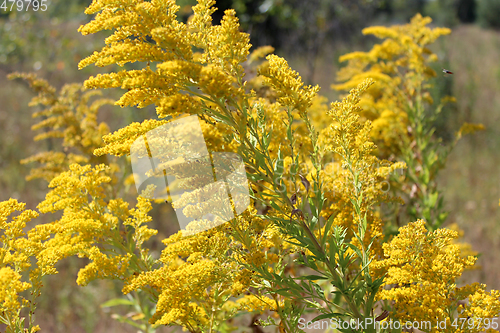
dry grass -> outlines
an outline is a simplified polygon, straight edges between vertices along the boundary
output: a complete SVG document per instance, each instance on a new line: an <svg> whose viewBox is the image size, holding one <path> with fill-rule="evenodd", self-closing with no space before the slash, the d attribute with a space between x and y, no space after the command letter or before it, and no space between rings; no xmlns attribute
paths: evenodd
<svg viewBox="0 0 500 333"><path fill-rule="evenodd" d="M475 26L462 26L453 30L453 34L445 39L443 55L447 55L450 69L454 71L453 80L453 95L457 97L458 118L464 121L484 123L486 131L462 138L449 159L447 167L441 174L440 179L450 214L448 222L456 222L465 232L464 239L472 244L473 248L482 254L479 260L482 269L469 275L471 279L485 283L491 288L500 289L500 209L498 205L500 196L500 65L498 61L500 53L500 33L481 29Z"/></svg>

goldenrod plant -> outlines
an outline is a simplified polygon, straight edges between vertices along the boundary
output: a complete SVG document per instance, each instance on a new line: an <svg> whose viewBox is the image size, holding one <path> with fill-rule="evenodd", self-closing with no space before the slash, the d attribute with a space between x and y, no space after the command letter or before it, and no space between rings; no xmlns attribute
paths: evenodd
<svg viewBox="0 0 500 333"><path fill-rule="evenodd" d="M44 108L32 114L34 118L42 118L39 122L31 127L33 131L43 129L44 132L35 136L34 141L47 140L58 138L63 139L61 151L54 149L45 152L41 152L33 156L23 159L20 163L25 164L37 162L43 165L32 169L26 180L42 178L49 182L56 176L69 169L69 165L74 163L83 164L109 163L107 156L100 157L94 156L93 151L102 145L102 136L109 133L109 127L105 122L97 123L97 117L100 108L105 105L115 103L110 99L100 98L91 102L92 96L99 96L103 93L99 91L85 91L81 84L77 83L65 85L57 95L56 90L45 80L39 78L33 74L12 73L8 76L10 80L21 79L26 81L37 96L32 99L29 106ZM53 145L50 140L49 147Z"/></svg>
<svg viewBox="0 0 500 333"><path fill-rule="evenodd" d="M279 332L299 332L326 320L342 332L401 332L407 322L430 322L429 327L419 327L424 332L477 332L498 327L495 317L500 313L499 293L479 284L458 287L463 270L474 265L476 257L464 256L452 241L458 233L438 227L433 220L408 220L391 239L384 226L395 223L380 208L381 204L394 205L402 200L386 189L388 177L397 170L416 167L409 159L389 160L391 152L402 158L409 153L407 125L421 118L422 107L416 105L412 115L398 87L403 84L417 103L423 103L419 82L423 82L424 69L415 69L417 74L395 78L400 83L381 87L393 78L385 74L361 74L346 97L329 105L318 94L319 86L305 86L299 74L269 47L259 48L250 53L249 35L240 31L234 10L227 10L219 26L211 24L215 1L199 0L186 24L176 19L179 8L174 1L109 0L92 2L85 12L95 18L79 29L84 35L111 29L105 46L80 62L79 67L118 65L122 70L90 77L84 84L87 89L122 88L125 92L115 105L143 107L155 105L157 118L131 124L109 134L104 124L99 125L94 117L101 102L94 105L84 98L79 103L65 103L79 88L66 88L58 95L53 91L43 105L53 105L42 124L52 126L68 147L80 151L81 158L66 156L47 175L50 191L37 208L41 214L58 213L51 223L37 225L25 234L25 224L39 215L13 199L0 204L2 253L0 257L0 318L10 332L37 332L33 314L43 275L57 274L56 263L72 255L88 259L88 264L78 272L77 283L84 286L97 279L109 279L119 283L125 298L108 300L103 306L128 305L133 315L114 317L146 333L160 326L175 326L191 332L236 332L269 325ZM179 158L173 158L163 151L153 161L160 167L146 176L179 177L162 190L154 183L139 188L135 208L115 189L128 179L138 176L104 157L130 155L137 142L144 142L137 154L148 158L163 138L149 135L173 123L179 141L163 140ZM249 205L226 221L218 212L223 204L238 212L237 195L225 202L220 192L200 188L208 176L197 172L206 167L218 174L216 153L239 154L247 178ZM158 194L166 190L172 198L178 189L186 190L170 204L194 221L163 241L164 247L158 256L148 249L148 241L158 233L150 224L153 205L165 204ZM377 90L381 94L395 92L388 111L397 131L377 132L379 116L388 108L371 97ZM195 150L192 144L198 126L203 133L208 155L188 157ZM412 64L420 57L412 47L398 51ZM433 41L440 34L424 28L420 38ZM29 328L23 327L23 308L29 309ZM197 117L198 123L185 122L186 115ZM407 138L399 142L390 137L393 133ZM32 302L22 295L30 290ZM412 23L428 20L417 16ZM431 135L425 127L419 135ZM60 128L75 128L62 134ZM230 163L227 173L236 172ZM16 211L23 211L19 216L10 217ZM87 154L91 147L94 158Z"/></svg>
<svg viewBox="0 0 500 333"><path fill-rule="evenodd" d="M455 97L445 96L436 107L430 93L433 86L430 80L438 75L430 65L438 60L437 55L430 50L429 46L439 37L451 33L449 28L430 28L431 18L417 14L409 24L390 27L377 26L365 28L362 33L383 39L382 43L374 45L369 52L352 52L341 57L340 61L347 61L347 65L338 72L338 79L343 83L332 85L337 90L351 89L368 77L375 79L376 83L363 97L360 103L363 107L363 117L373 123L371 135L378 148L377 156L396 161L404 161L407 165L405 182L401 182L398 174L394 174L396 180L390 188L397 195L405 197L407 215L402 217L396 205L395 219L399 228L401 219L415 220L421 217L432 231L443 225L448 214L444 207L443 197L437 186L437 173L445 167L446 160L453 147L463 135L484 129L483 125L465 123L457 133L453 141L446 144L436 135L434 124L446 104L455 101Z"/></svg>

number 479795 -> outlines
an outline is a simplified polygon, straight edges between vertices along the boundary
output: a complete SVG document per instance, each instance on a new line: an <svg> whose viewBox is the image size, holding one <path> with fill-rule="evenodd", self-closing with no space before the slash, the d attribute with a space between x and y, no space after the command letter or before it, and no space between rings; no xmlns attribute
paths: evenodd
<svg viewBox="0 0 500 333"><path fill-rule="evenodd" d="M17 11L28 11L30 8L35 11L41 10L42 11L47 11L47 3L46 5L47 0L3 0L2 4L0 7L1 10L10 11L16 10Z"/></svg>

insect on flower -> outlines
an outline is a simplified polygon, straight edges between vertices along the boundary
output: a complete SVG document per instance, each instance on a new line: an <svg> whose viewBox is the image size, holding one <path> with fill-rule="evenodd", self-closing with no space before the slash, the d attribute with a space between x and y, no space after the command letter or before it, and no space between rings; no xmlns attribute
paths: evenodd
<svg viewBox="0 0 500 333"><path fill-rule="evenodd" d="M443 70L442 68L443 73L448 74L452 74L454 73L448 70L443 68Z"/></svg>

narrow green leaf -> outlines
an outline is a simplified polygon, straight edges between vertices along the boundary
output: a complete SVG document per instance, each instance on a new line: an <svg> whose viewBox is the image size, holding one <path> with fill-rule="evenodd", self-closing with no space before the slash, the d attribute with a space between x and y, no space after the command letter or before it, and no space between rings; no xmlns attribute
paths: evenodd
<svg viewBox="0 0 500 333"><path fill-rule="evenodd" d="M103 307L111 307L121 305L133 305L135 304L131 301L126 299L120 298L117 298L109 300L99 306Z"/></svg>
<svg viewBox="0 0 500 333"><path fill-rule="evenodd" d="M344 316L344 314L338 313L329 313L327 314L323 314L316 317L312 319L312 323L313 322L324 319L339 317Z"/></svg>
<svg viewBox="0 0 500 333"><path fill-rule="evenodd" d="M326 243L327 238L334 220L334 214L332 213L328 219L326 225L324 229L324 233L322 238L321 243L322 248L324 248Z"/></svg>
<svg viewBox="0 0 500 333"><path fill-rule="evenodd" d="M325 276L313 275L305 275L307 276L302 276L297 279L310 280L328 280L329 278Z"/></svg>
<svg viewBox="0 0 500 333"><path fill-rule="evenodd" d="M357 254L359 258L363 258L363 256L359 248L354 245L349 243L348 245L347 243L347 246L354 250L356 254Z"/></svg>
<svg viewBox="0 0 500 333"><path fill-rule="evenodd" d="M360 214L360 209L358 204L354 199L350 198L350 200L353 205L355 209L355 211L359 216Z"/></svg>

